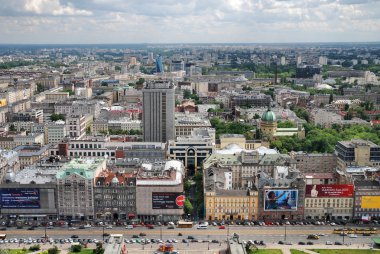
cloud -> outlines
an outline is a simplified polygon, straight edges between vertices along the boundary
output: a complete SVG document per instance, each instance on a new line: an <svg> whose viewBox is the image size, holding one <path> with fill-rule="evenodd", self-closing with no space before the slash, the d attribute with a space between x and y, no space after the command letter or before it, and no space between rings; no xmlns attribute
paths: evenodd
<svg viewBox="0 0 380 254"><path fill-rule="evenodd" d="M214 0L191 0L185 1L169 0L28 0L0 0L0 33L5 34L0 39L0 43L14 42L57 43L120 43L150 42L154 43L175 42L275 42L308 41L312 40L323 41L380 41L380 1L370 0Z"/></svg>

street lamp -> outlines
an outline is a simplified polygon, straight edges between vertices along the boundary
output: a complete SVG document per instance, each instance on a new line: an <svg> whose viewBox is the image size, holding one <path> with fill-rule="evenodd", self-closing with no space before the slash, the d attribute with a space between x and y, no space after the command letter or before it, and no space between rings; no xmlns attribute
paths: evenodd
<svg viewBox="0 0 380 254"><path fill-rule="evenodd" d="M207 240L208 244L208 250L210 250L209 243L209 237L210 235L207 236L208 242Z"/></svg>
<svg viewBox="0 0 380 254"><path fill-rule="evenodd" d="M342 231L343 240L343 244L344 246L344 241L345 237L344 239L345 235L345 231L344 227Z"/></svg>
<svg viewBox="0 0 380 254"><path fill-rule="evenodd" d="M162 219L162 215L157 216L159 217L160 223L160 238L163 242L162 235L162 222L161 224Z"/></svg>
<svg viewBox="0 0 380 254"><path fill-rule="evenodd" d="M285 224L284 222L285 228L285 229L284 241L286 241L287 236L287 232L286 228L287 224L286 223L288 219L289 218L284 218L285 220Z"/></svg>

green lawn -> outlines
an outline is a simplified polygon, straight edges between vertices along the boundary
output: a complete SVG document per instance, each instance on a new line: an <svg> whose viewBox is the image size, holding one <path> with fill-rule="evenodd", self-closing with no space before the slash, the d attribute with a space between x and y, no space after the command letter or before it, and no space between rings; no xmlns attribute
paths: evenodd
<svg viewBox="0 0 380 254"><path fill-rule="evenodd" d="M249 254L282 254L282 251L279 249L259 249L255 251L253 251Z"/></svg>
<svg viewBox="0 0 380 254"><path fill-rule="evenodd" d="M26 251L24 251L21 249L9 249L8 252L10 254L25 254L31 252L27 249Z"/></svg>
<svg viewBox="0 0 380 254"><path fill-rule="evenodd" d="M93 253L93 249L84 249L84 248L80 251L82 252L69 252L69 254L92 254Z"/></svg>
<svg viewBox="0 0 380 254"><path fill-rule="evenodd" d="M305 252L300 250L294 249L290 249L291 254L308 254Z"/></svg>
<svg viewBox="0 0 380 254"><path fill-rule="evenodd" d="M322 254L367 254L380 253L380 251L378 250L359 249L312 249L314 252Z"/></svg>

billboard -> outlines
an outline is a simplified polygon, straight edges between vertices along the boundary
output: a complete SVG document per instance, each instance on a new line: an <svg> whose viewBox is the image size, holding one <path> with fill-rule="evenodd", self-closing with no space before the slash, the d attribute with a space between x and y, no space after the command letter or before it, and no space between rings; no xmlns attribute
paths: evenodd
<svg viewBox="0 0 380 254"><path fill-rule="evenodd" d="M15 209L22 208L29 208L31 209L40 208L40 194L39 189L11 188L3 188L1 189L0 190L0 198L1 208L11 208Z"/></svg>
<svg viewBox="0 0 380 254"><path fill-rule="evenodd" d="M298 192L298 190L280 189L276 189L274 190L265 190L264 193L264 211L276 211L280 210L295 211L297 210Z"/></svg>
<svg viewBox="0 0 380 254"><path fill-rule="evenodd" d="M353 197L354 191L354 186L352 185L308 185L307 184L306 189L305 197L310 197L314 198L319 197Z"/></svg>
<svg viewBox="0 0 380 254"><path fill-rule="evenodd" d="M185 196L180 192L153 192L152 195L152 208L155 209L182 209L184 205L185 200Z"/></svg>
<svg viewBox="0 0 380 254"><path fill-rule="evenodd" d="M379 209L380 207L380 196L362 196L361 199L361 208L366 209Z"/></svg>

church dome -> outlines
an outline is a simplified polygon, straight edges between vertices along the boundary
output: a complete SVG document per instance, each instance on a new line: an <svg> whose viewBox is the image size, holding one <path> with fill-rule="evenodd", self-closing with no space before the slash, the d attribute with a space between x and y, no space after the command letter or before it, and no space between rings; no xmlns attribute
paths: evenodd
<svg viewBox="0 0 380 254"><path fill-rule="evenodd" d="M262 115L261 119L262 121L271 122L275 122L276 120L276 116L274 112L269 109Z"/></svg>
<svg viewBox="0 0 380 254"><path fill-rule="evenodd" d="M15 180L15 173L10 169L9 168L6 172L5 176L4 177L5 182L14 182Z"/></svg>

